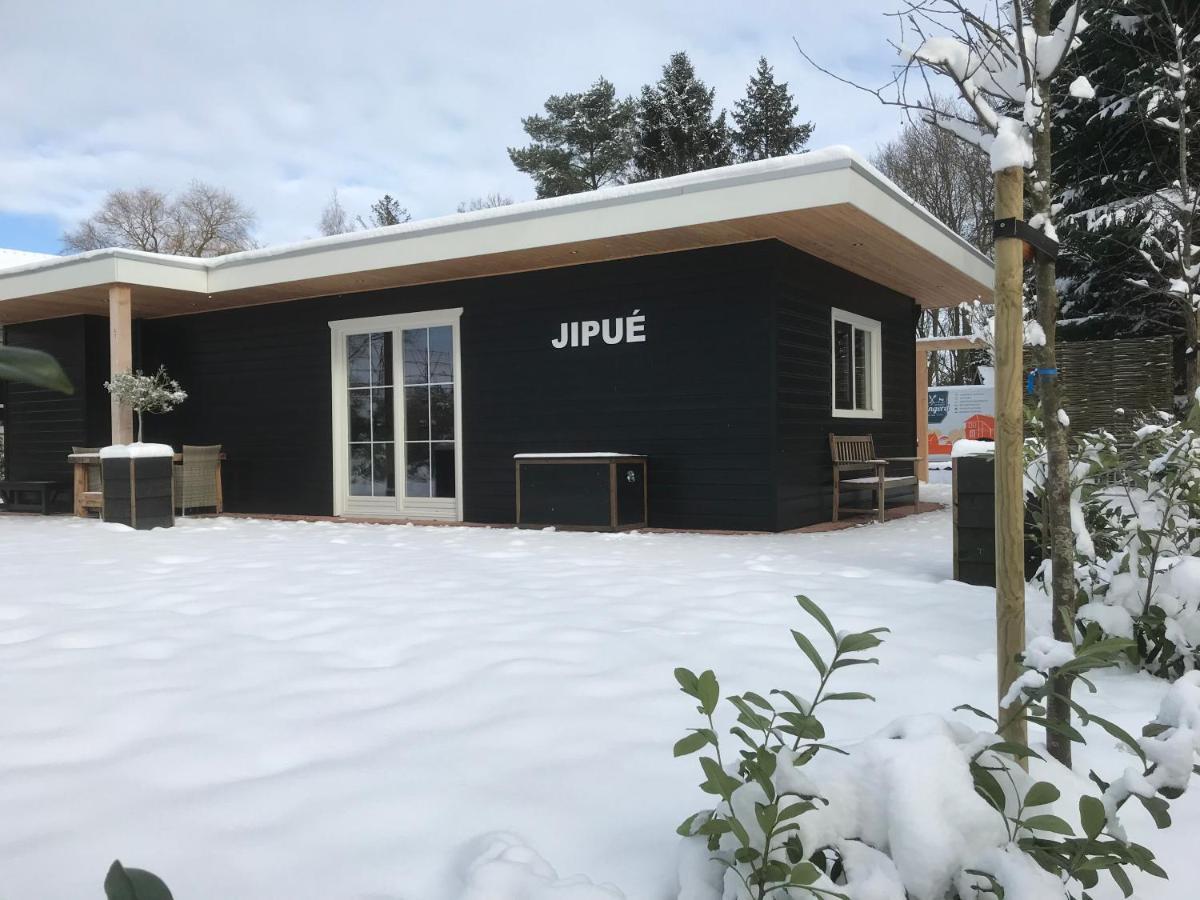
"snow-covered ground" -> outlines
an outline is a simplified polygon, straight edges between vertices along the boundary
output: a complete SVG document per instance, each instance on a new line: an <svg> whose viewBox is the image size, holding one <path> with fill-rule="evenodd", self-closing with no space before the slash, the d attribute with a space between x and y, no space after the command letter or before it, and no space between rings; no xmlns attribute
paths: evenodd
<svg viewBox="0 0 1200 900"><path fill-rule="evenodd" d="M726 691L810 686L810 670L791 641L789 627L810 627L791 597L805 592L825 608L839 628L891 627L879 667L852 668L839 689L873 692L879 702L832 705L826 721L834 741L856 741L903 714L950 711L957 703L993 706L992 591L950 581L950 519L944 512L834 533L774 536L574 533L193 519L172 530L136 533L73 518L0 517L0 899L95 897L111 859L158 871L182 900L224 897L301 900L588 900L607 896L659 900L672 897L679 821L703 805L695 759L673 760L670 747L696 721L671 674L676 665L715 669ZM1192 898L1200 873L1200 797L1193 793L1174 804L1175 828L1157 833L1139 807L1124 816L1134 838L1154 849L1173 878L1168 886L1146 878L1143 898ZM1166 686L1148 677L1102 672L1094 708L1135 732L1154 713ZM1115 775L1125 767L1111 740L1099 732L1079 761ZM1030 625L1046 626L1046 608L1031 602Z"/></svg>

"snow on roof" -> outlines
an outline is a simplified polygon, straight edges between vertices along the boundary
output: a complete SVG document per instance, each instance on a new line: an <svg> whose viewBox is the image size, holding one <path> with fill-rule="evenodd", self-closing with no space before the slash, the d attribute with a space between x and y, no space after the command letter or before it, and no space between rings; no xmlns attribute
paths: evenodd
<svg viewBox="0 0 1200 900"><path fill-rule="evenodd" d="M727 166L647 181L617 185L569 195L540 199L474 211L416 220L394 225L244 251L203 261L212 268L253 260L394 236L422 234L447 228L500 219L517 219L575 207L595 207L660 195L683 193L719 184L724 185L741 178L748 181L772 176L781 177L848 167L852 162L868 169L893 190L915 206L915 202L849 147L837 145L805 153Z"/></svg>
<svg viewBox="0 0 1200 900"><path fill-rule="evenodd" d="M38 263L58 258L51 254L13 249L0 247L0 269L6 269Z"/></svg>
<svg viewBox="0 0 1200 900"><path fill-rule="evenodd" d="M918 226L935 245L928 249L977 283L990 283L991 261L929 213L848 146L835 146L820 150L575 194L420 220L379 228L277 245L209 258L179 257L120 248L99 249L71 256L32 255L0 270L0 299L118 281L210 294L262 285L438 259L444 260L708 222L833 203L865 204L890 228L906 234ZM852 171L860 178L852 182L826 182L801 176ZM20 277L24 283L5 291L3 282ZM112 270L92 268L99 261L110 261ZM769 185L776 180L790 183L773 192ZM81 265L88 269L67 275Z"/></svg>
<svg viewBox="0 0 1200 900"><path fill-rule="evenodd" d="M234 264L392 237L415 235L492 220L513 219L579 206L599 206L661 194L682 193L718 184L725 185L738 180L760 180L766 177L784 177L853 166L864 170L897 197L921 212L923 208L850 147L837 145L800 154L738 164L654 180L613 186L575 194L528 201L503 206L410 221L400 224L281 244L206 258L183 257L122 248L105 248L68 256L53 256L46 254L24 254L30 258L11 265L31 270L47 263L88 259L119 252L164 263L212 269ZM941 226L949 233L958 238L949 228Z"/></svg>

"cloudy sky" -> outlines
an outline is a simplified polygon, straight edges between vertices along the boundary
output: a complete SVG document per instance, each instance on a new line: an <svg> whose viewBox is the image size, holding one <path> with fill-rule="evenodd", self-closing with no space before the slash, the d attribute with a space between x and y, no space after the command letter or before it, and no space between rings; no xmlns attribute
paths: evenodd
<svg viewBox="0 0 1200 900"><path fill-rule="evenodd" d="M721 106L731 106L762 54L790 84L804 117L817 123L812 148L844 142L867 154L899 128L897 112L810 69L795 50L793 37L832 68L872 84L884 80L893 57L885 42L895 28L881 13L890 6L882 0L747 0L673 2L606 0L592 3L450 0L433 3L404 0L143 2L0 0L0 246L58 253L62 231L91 212L108 189L148 184L170 192L197 178L228 187L258 213L260 242L277 243L314 236L321 209L335 188L350 211L363 212L381 193L390 192L418 218L453 212L460 200L494 191L531 200L532 184L509 163L505 147L524 142L519 117L539 111L546 95L582 89L602 74L628 95L656 78L671 51L687 50Z"/></svg>

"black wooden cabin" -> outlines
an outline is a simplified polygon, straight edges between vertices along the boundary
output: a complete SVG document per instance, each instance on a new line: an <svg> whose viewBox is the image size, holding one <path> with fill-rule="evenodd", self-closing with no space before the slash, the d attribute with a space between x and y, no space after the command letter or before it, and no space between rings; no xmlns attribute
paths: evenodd
<svg viewBox="0 0 1200 900"><path fill-rule="evenodd" d="M828 434L871 433L882 456L911 456L916 448L914 328L923 267L958 272L929 251L900 265L852 259L872 249L845 247L846 235L825 235L842 249L833 253L781 234L578 261L556 258L552 266L495 266L487 273L445 265L440 278L317 293L319 284L347 286L347 280L306 281L295 299L274 295L211 309L202 296L168 305L174 295L146 293L158 304L138 316L136 284L130 339L133 367L151 372L163 364L190 394L177 412L147 419L147 441L223 445L226 511L269 514L342 515L512 523L515 515L514 454L613 451L647 456L650 527L779 531L827 520L832 502ZM17 286L22 304L0 301L6 343L49 350L62 362L78 389L68 397L17 384L6 386L8 478L70 480L66 457L72 445L99 446L111 441L110 403L102 385L109 371L110 328L103 307L31 318L37 295ZM890 232L875 237L905 250L904 240ZM950 297L964 288L952 282L938 296Z"/></svg>

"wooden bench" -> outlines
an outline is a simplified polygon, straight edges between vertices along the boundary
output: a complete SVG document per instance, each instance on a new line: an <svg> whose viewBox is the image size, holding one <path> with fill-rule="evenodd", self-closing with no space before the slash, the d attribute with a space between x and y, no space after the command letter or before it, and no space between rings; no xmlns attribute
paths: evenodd
<svg viewBox="0 0 1200 900"><path fill-rule="evenodd" d="M60 483L52 481L25 481L5 480L0 482L0 497L3 501L3 510L15 512L39 512L44 515L48 514L50 505L56 500L63 487ZM37 499L22 499L22 495L35 497Z"/></svg>
<svg viewBox="0 0 1200 900"><path fill-rule="evenodd" d="M881 458L876 456L872 436L842 436L830 434L829 438L833 467L833 521L838 521L840 512L876 513L880 523L885 521L886 492L888 488L912 487L914 494L914 509L919 508L919 480L915 475L915 466L921 456ZM840 507L840 493L843 485L855 490L872 490L876 499L876 506L872 508ZM907 476L888 476L887 471L889 463L911 463L914 468L914 474ZM873 473L866 476L843 478L841 472L866 471Z"/></svg>

